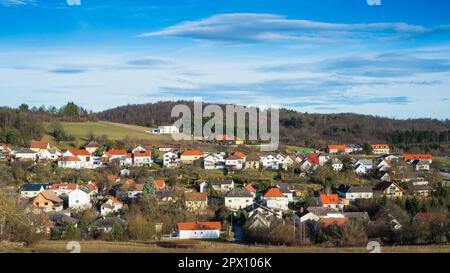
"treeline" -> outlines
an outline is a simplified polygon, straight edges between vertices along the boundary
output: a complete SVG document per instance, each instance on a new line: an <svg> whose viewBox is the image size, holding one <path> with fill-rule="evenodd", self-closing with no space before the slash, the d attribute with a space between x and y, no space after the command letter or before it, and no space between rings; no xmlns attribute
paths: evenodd
<svg viewBox="0 0 450 273"><path fill-rule="evenodd" d="M36 107L30 107L26 104L22 104L18 108L0 107L0 143L4 143L22 146L27 145L32 140L39 140L47 132L43 122L56 122L63 121L82 122L96 119L94 114L79 106L72 102L71 102L59 108L54 106L44 107L46 106Z"/></svg>
<svg viewBox="0 0 450 273"><path fill-rule="evenodd" d="M428 142L445 144L448 139L448 134L450 127L450 120L443 121L435 119L417 119L399 120L381 117L347 113L337 114L320 114L302 113L287 109L280 109L280 139L283 144L312 147L310 148L318 148L330 143L342 144L353 143L389 143L400 149L407 143L408 149L415 148L419 150L425 150L430 149L437 153L448 153L449 145L424 145L427 140L434 140ZM193 109L193 101L182 101L170 102L166 101L154 103L135 105L127 105L104 111L96 114L99 119L123 123L152 127L160 125L170 124L176 120L170 117L172 108L179 104L184 104ZM226 105L219 105L224 109Z"/></svg>

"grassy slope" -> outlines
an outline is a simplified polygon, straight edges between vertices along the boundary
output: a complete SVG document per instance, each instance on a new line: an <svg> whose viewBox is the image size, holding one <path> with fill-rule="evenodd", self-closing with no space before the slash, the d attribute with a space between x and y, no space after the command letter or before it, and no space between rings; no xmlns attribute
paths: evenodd
<svg viewBox="0 0 450 273"><path fill-rule="evenodd" d="M186 252L190 253L213 252L238 253L368 253L365 247L353 247L347 248L307 246L303 247L261 246L216 242L205 242L201 241L194 246L187 248L165 248L157 245L153 242L116 242L94 241L81 241L81 252L90 253L104 252L109 253L137 253L163 253L174 252L181 253ZM46 240L39 243L32 247L2 247L1 252L42 252L46 253L65 252L69 252L65 247L67 242L61 241L50 241ZM381 246L381 252L390 253L450 253L450 245L429 245L427 246Z"/></svg>
<svg viewBox="0 0 450 273"><path fill-rule="evenodd" d="M87 140L87 136L92 132L96 136L107 135L111 139L118 140L127 138L139 140L160 141L170 141L170 135L154 135L145 132L150 130L150 128L143 127L131 125L108 122L104 121L100 121L98 122L62 122L63 127L69 134L74 136L78 142L84 142ZM52 142L52 136L46 135L43 139ZM46 124L47 131L50 131L50 124ZM68 144L63 143L62 146L66 145Z"/></svg>

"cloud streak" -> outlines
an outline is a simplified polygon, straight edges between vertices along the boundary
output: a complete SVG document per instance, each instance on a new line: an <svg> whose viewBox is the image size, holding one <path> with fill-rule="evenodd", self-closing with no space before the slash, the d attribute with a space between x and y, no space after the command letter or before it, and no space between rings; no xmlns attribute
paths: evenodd
<svg viewBox="0 0 450 273"><path fill-rule="evenodd" d="M329 23L305 20L288 19L282 16L271 14L243 13L235 13L231 14L220 14L196 21L188 21L153 32L139 34L140 37L155 37L159 36L188 38L206 40L228 42L245 42L243 43L270 41L293 41L307 43L333 43L351 40L363 40L376 38L381 39L391 39L408 38L431 33L437 31L443 32L449 30L449 26L440 26L435 29L422 26L403 23L369 23L351 24Z"/></svg>

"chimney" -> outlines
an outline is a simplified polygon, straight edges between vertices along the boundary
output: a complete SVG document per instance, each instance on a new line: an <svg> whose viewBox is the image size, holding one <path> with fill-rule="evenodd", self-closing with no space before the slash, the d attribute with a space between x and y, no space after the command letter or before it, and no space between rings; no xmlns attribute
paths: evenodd
<svg viewBox="0 0 450 273"><path fill-rule="evenodd" d="M300 209L300 213L304 213L304 207L301 207Z"/></svg>

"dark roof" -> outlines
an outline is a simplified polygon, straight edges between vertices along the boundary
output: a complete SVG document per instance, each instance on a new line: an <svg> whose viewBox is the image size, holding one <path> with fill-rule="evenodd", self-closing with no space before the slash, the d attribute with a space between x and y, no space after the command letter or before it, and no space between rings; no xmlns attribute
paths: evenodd
<svg viewBox="0 0 450 273"><path fill-rule="evenodd" d="M285 183L278 182L277 184L276 182L276 185L280 190L282 193L292 193L289 188L289 184Z"/></svg>
<svg viewBox="0 0 450 273"><path fill-rule="evenodd" d="M63 225L68 223L71 224L75 224L79 222L79 220L75 218L69 216L65 214L59 213L57 214L50 214L48 215L48 219L53 222L54 222L59 225Z"/></svg>
<svg viewBox="0 0 450 273"><path fill-rule="evenodd" d="M37 184L26 184L22 185L21 190L24 191L39 191L41 188L42 186L45 190L46 189L51 185L49 184L35 183Z"/></svg>
<svg viewBox="0 0 450 273"><path fill-rule="evenodd" d="M371 186L355 186L341 185L337 190L337 191L345 193L358 193L371 192L373 191Z"/></svg>
<svg viewBox="0 0 450 273"><path fill-rule="evenodd" d="M106 228L112 227L113 225L118 224L123 225L121 226L125 227L127 226L127 222L124 220L117 217L108 217L104 218L100 218L94 221L90 224L91 227Z"/></svg>
<svg viewBox="0 0 450 273"><path fill-rule="evenodd" d="M156 198L162 199L163 198L172 197L176 197L176 193L173 191L159 191L157 192L156 193Z"/></svg>
<svg viewBox="0 0 450 273"><path fill-rule="evenodd" d="M207 181L213 185L219 186L222 185L230 185L235 181L231 180L210 180L212 181Z"/></svg>
<svg viewBox="0 0 450 273"><path fill-rule="evenodd" d="M243 188L238 188L234 189L225 194L225 197L234 197L232 198L240 197L244 198L253 197L253 196L247 189Z"/></svg>

